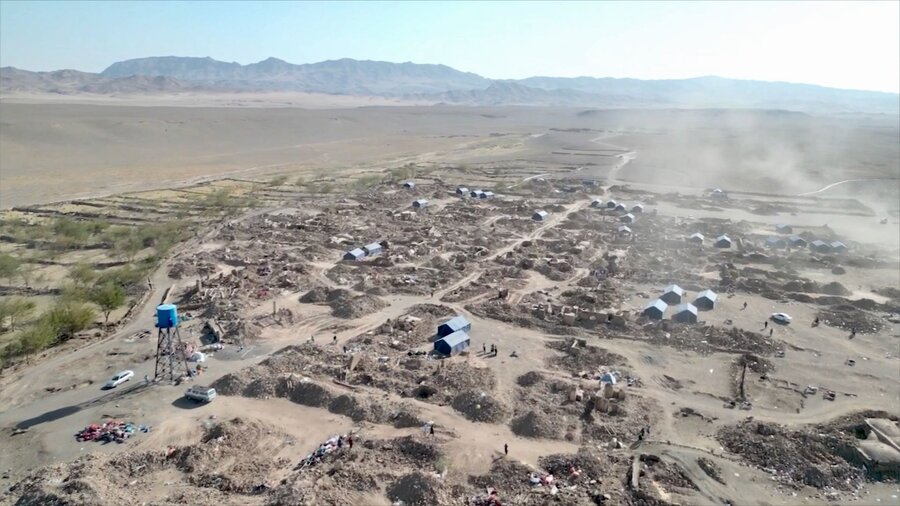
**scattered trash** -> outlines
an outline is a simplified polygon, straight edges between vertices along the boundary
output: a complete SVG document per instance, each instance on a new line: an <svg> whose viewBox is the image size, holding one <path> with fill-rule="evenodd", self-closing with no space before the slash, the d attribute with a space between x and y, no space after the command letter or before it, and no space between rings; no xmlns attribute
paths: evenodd
<svg viewBox="0 0 900 506"><path fill-rule="evenodd" d="M138 429L142 432L149 432L150 428L143 425L136 427L134 423L114 420L100 424L91 424L86 427L75 435L77 441L81 442L88 441L98 441L106 443L111 442L122 443L134 434Z"/></svg>

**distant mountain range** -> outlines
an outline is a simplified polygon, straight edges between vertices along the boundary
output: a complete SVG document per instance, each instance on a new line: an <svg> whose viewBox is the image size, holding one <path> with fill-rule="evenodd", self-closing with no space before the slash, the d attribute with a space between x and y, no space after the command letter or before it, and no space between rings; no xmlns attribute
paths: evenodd
<svg viewBox="0 0 900 506"><path fill-rule="evenodd" d="M185 92L291 91L364 96L377 96L418 102L469 105L541 105L597 107L700 107L780 109L823 113L900 113L900 94L827 88L815 85L728 79L713 76L674 80L649 80L583 77L572 78L534 77L518 80L493 80L443 65L365 61L344 59L297 65L273 57L247 66L207 58L167 56L135 59L114 63L99 74L75 71L33 72L7 67L0 69L0 93L117 94Z"/></svg>

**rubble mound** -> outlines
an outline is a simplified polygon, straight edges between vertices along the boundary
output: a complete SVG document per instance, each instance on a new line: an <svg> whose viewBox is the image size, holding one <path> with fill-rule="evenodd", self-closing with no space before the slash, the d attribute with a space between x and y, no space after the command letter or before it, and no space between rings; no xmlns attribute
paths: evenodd
<svg viewBox="0 0 900 506"><path fill-rule="evenodd" d="M536 371L531 371L518 377L516 381L519 386L525 387L529 387L534 385L544 380L544 376L540 372Z"/></svg>
<svg viewBox="0 0 900 506"><path fill-rule="evenodd" d="M740 456L752 465L774 470L775 479L790 486L799 487L805 485L820 489L827 487L847 491L856 490L865 481L865 471L846 459L856 454L854 437L835 430L825 430L821 427L798 429L789 429L781 425L748 420L736 425L722 427L715 436L725 449Z"/></svg>
<svg viewBox="0 0 900 506"><path fill-rule="evenodd" d="M318 286L313 288L306 293L300 298L300 302L304 303L308 303L319 304L324 303L328 300L329 290L325 287Z"/></svg>
<svg viewBox="0 0 900 506"><path fill-rule="evenodd" d="M641 458L648 466L649 473L655 482L665 485L666 489L677 489L698 490L698 488L679 465L673 462L668 462L661 460L656 455L642 455Z"/></svg>
<svg viewBox="0 0 900 506"><path fill-rule="evenodd" d="M288 467L291 462L274 456L287 438L256 422L247 422L236 418L229 421L208 426L198 441L185 446L146 452L126 452L109 455L90 454L65 464L56 464L38 469L11 488L18 497L18 504L76 504L109 505L146 503L163 504L237 505L252 502L252 497L259 492L258 486ZM162 481L172 482L171 487L158 487Z"/></svg>
<svg viewBox="0 0 900 506"><path fill-rule="evenodd" d="M433 438L428 440L417 439L412 436L406 436L391 440L389 444L396 451L405 457L415 462L423 464L434 463L441 457L441 453Z"/></svg>
<svg viewBox="0 0 900 506"><path fill-rule="evenodd" d="M561 429L553 418L543 413L537 412L533 410L513 419L510 423L511 430L516 434L523 437L534 438L555 439L559 439L561 434Z"/></svg>
<svg viewBox="0 0 900 506"><path fill-rule="evenodd" d="M513 502L517 495L525 496L531 489L527 477L534 470L514 459L498 459L492 464L489 472L485 475L473 476L469 478L470 484L480 489L491 487L503 491L503 495L512 504L522 504L518 501Z"/></svg>
<svg viewBox="0 0 900 506"><path fill-rule="evenodd" d="M168 276L173 279L180 279L196 275L197 271L196 266L188 262L183 261L174 263L168 272Z"/></svg>
<svg viewBox="0 0 900 506"><path fill-rule="evenodd" d="M544 456L540 458L538 462L541 468L556 476L563 476L569 473L573 467L581 470L585 475L592 476L600 476L607 472L608 463L604 462L595 454L583 447L576 454L559 454Z"/></svg>
<svg viewBox="0 0 900 506"><path fill-rule="evenodd" d="M410 411L404 410L400 410L392 415L391 418L392 425L396 428L420 427L424 422L420 418Z"/></svg>
<svg viewBox="0 0 900 506"><path fill-rule="evenodd" d="M420 472L414 472L405 475L387 487L387 495L390 500L394 502L401 502L406 505L411 506L429 506L438 504L438 499L437 486L432 478Z"/></svg>
<svg viewBox="0 0 900 506"><path fill-rule="evenodd" d="M388 306L388 304L378 297L369 294L354 296L349 292L345 290L336 290L331 293L340 292L337 296L333 297L329 294L329 304L332 309L332 314L337 317L347 319L355 319L375 312Z"/></svg>
<svg viewBox="0 0 900 506"><path fill-rule="evenodd" d="M696 460L698 465L705 474L714 480L722 484L726 484L725 483L721 476L721 470L719 466L715 462L704 457L701 457Z"/></svg>
<svg viewBox="0 0 900 506"><path fill-rule="evenodd" d="M624 365L626 360L623 356L610 352L604 348L593 346L579 346L576 341L569 339L562 341L554 341L547 344L549 348L562 352L562 356L552 357L549 361L551 365L565 370L573 374L577 374L583 371L595 369L599 366L611 366Z"/></svg>
<svg viewBox="0 0 900 506"><path fill-rule="evenodd" d="M448 306L435 304L429 304L418 304L411 307L408 313L409 315L421 318L428 316L438 318L447 318L456 315L457 311Z"/></svg>
<svg viewBox="0 0 900 506"><path fill-rule="evenodd" d="M497 423L503 421L506 417L508 413L507 407L498 400L483 392L471 390L457 395L452 402L452 407L468 419L477 422L482 422Z"/></svg>
<svg viewBox="0 0 900 506"><path fill-rule="evenodd" d="M668 333L663 325L654 324L644 328L650 331L650 340L655 344L672 346L679 349L686 349L700 353L708 353L718 351L734 353L739 352L760 355L773 355L777 349L782 349L786 346L784 342L770 337L761 333L748 331L737 327L722 327L711 325L684 325L670 326Z"/></svg>
<svg viewBox="0 0 900 506"><path fill-rule="evenodd" d="M818 316L823 324L833 327L839 328L848 332L855 331L861 334L874 334L879 332L886 328L887 324L884 319L861 309L848 305L836 305L827 310L819 311Z"/></svg>
<svg viewBox="0 0 900 506"><path fill-rule="evenodd" d="M791 280L783 285L782 289L786 291L795 292L817 293L821 292L822 288L818 283L810 280Z"/></svg>
<svg viewBox="0 0 900 506"><path fill-rule="evenodd" d="M848 296L853 293L841 284L837 282L830 282L820 287L819 292L830 295L841 296Z"/></svg>

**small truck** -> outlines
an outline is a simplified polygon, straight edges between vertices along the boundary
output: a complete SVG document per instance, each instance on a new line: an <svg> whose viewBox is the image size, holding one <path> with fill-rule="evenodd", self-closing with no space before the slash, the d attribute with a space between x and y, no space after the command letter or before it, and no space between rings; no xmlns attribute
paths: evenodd
<svg viewBox="0 0 900 506"><path fill-rule="evenodd" d="M197 385L194 385L186 390L185 397L198 402L203 402L207 403L212 401L216 396L217 394L215 389L210 387Z"/></svg>

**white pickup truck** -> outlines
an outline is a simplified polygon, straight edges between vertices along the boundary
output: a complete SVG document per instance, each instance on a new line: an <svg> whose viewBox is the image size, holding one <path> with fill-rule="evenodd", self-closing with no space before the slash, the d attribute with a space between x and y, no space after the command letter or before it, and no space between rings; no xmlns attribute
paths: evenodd
<svg viewBox="0 0 900 506"><path fill-rule="evenodd" d="M215 398L217 394L215 389L210 387L197 385L194 385L186 390L185 397L198 402L210 402Z"/></svg>

